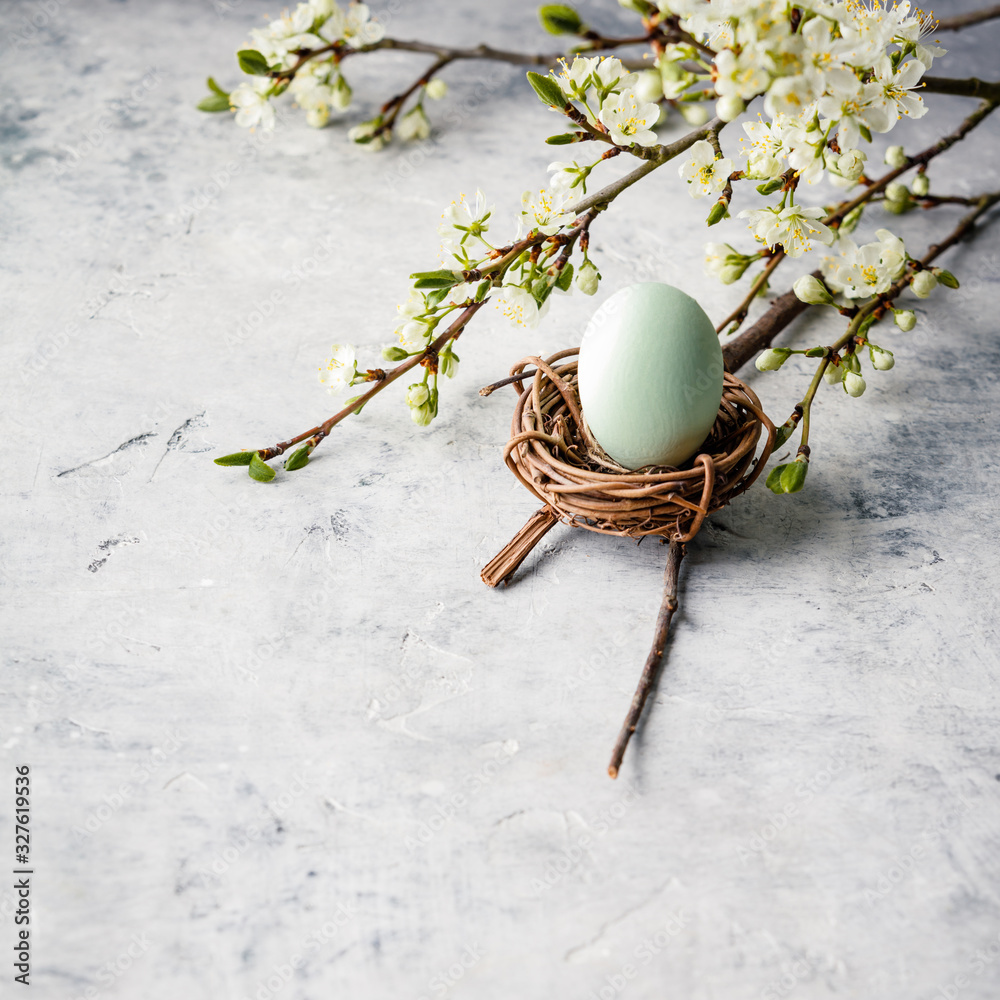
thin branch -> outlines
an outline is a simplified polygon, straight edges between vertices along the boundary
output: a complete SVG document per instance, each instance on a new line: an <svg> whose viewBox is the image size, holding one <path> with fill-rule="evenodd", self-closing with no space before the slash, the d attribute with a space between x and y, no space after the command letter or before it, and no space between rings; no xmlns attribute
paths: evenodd
<svg viewBox="0 0 1000 1000"><path fill-rule="evenodd" d="M784 251L780 248L774 254L766 266L754 281L749 291L739 306L716 327L716 332L720 333L731 324L735 324L732 331L739 327L746 318L751 304L765 286L770 276L785 257Z"/></svg>
<svg viewBox="0 0 1000 1000"><path fill-rule="evenodd" d="M628 713L617 739L608 768L610 778L616 778L631 736L635 732L646 701L652 689L661 664L673 616L678 606L677 597L679 570L685 551L685 545L671 538L664 576L664 593L656 624L653 646L648 656Z"/></svg>
<svg viewBox="0 0 1000 1000"><path fill-rule="evenodd" d="M935 27L935 31L955 31L987 21L1000 18L1000 5L969 12L940 20Z"/></svg>
<svg viewBox="0 0 1000 1000"><path fill-rule="evenodd" d="M994 102L1000 101L1000 82L988 81L983 81L977 78L959 79L936 77L923 77L921 82L925 91L930 92L985 99Z"/></svg>

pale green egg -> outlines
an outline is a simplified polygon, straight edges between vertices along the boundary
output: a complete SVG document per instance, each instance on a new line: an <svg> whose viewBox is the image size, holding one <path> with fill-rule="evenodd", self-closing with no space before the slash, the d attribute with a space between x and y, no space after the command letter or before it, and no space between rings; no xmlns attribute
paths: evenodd
<svg viewBox="0 0 1000 1000"><path fill-rule="evenodd" d="M579 353L579 392L583 414L595 438L611 458L628 469L638 469L648 465L679 466L697 452L715 422L723 392L723 366L721 346L713 325L697 301L675 287L661 283L650 282L631 285L613 294L596 312L585 330Z"/></svg>

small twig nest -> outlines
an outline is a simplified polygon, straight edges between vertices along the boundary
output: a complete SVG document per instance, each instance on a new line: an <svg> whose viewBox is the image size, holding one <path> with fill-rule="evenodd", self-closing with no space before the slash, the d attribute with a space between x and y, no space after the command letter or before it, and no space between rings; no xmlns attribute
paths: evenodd
<svg viewBox="0 0 1000 1000"><path fill-rule="evenodd" d="M733 375L725 372L723 396L716 421L699 454L678 469L650 466L636 472L620 467L605 455L590 433L581 414L577 384L576 348L558 353L545 360L535 357L525 358L511 369L512 376L520 375L531 364L536 368L530 387L514 382L518 397L512 420L511 438L504 450L504 460L516 477L565 523L602 533L634 537L654 535L684 543L694 537L708 513L721 509L734 497L748 489L764 467L774 445L775 429L752 390ZM756 447L765 428L768 436L761 455L755 460Z"/></svg>
<svg viewBox="0 0 1000 1000"><path fill-rule="evenodd" d="M615 779L662 661L673 616L677 609L678 578L686 543L698 532L705 518L751 486L764 467L775 443L775 427L762 410L759 399L744 383L727 372L717 418L699 453L680 468L650 467L637 471L625 469L610 460L593 438L581 413L577 384L577 349L568 349L546 359L527 357L512 368L510 377L480 391L487 395L500 385L513 384L518 396L504 458L512 473L544 504L484 570L481 577L491 588L509 580L523 560L551 528L560 521L596 532L639 538L657 534L670 543L661 605L653 645L625 720L614 747L607 773ZM763 429L768 435L760 455L754 458ZM524 372L533 363L535 371Z"/></svg>

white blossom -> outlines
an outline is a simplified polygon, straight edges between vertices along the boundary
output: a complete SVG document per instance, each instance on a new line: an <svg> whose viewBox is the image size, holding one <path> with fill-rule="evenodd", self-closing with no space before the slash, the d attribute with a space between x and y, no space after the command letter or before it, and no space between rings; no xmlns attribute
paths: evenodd
<svg viewBox="0 0 1000 1000"><path fill-rule="evenodd" d="M516 285L504 285L493 298L497 308L513 325L528 328L535 328L548 306L548 299L540 309L535 298L529 290Z"/></svg>
<svg viewBox="0 0 1000 1000"><path fill-rule="evenodd" d="M600 120L608 130L614 142L622 146L628 146L634 143L646 147L654 145L658 139L652 129L659 117L660 109L656 103L640 104L634 94L625 92L619 95L612 94L603 102L599 116Z"/></svg>
<svg viewBox="0 0 1000 1000"><path fill-rule="evenodd" d="M336 344L332 347L331 356L325 366L320 367L319 372L320 381L326 386L331 393L338 393L349 386L356 373L356 351L352 345L344 345Z"/></svg>
<svg viewBox="0 0 1000 1000"><path fill-rule="evenodd" d="M903 242L886 229L877 231L878 240L859 247L848 237L842 235L837 244L838 254L825 257L820 264L827 286L850 299L867 298L885 293L905 269L906 254Z"/></svg>
<svg viewBox="0 0 1000 1000"><path fill-rule="evenodd" d="M477 189L474 201L470 204L463 193L444 210L437 231L442 238L441 250L447 253L454 254L463 260L467 255L467 245L470 239L482 241L482 234L489 231L489 221L494 209L493 205L487 206L485 196L482 191Z"/></svg>
<svg viewBox="0 0 1000 1000"><path fill-rule="evenodd" d="M916 119L924 115L928 110L921 97L911 92L917 86L926 68L919 60L911 59L901 65L897 70L893 70L891 58L884 54L875 61L874 69L876 80L865 88L866 102L863 112L864 121L874 132L888 132L903 115Z"/></svg>
<svg viewBox="0 0 1000 1000"><path fill-rule="evenodd" d="M724 158L717 159L713 146L706 140L699 140L692 145L684 155L684 159L679 168L679 176L689 184L688 193L694 198L719 195L724 188L733 169L732 159Z"/></svg>
<svg viewBox="0 0 1000 1000"><path fill-rule="evenodd" d="M813 240L830 245L836 236L827 226L818 221L826 214L822 208L791 205L784 209L770 208L740 212L738 217L750 219L749 226L755 237L772 249L779 243L787 256L795 258L811 249Z"/></svg>
<svg viewBox="0 0 1000 1000"><path fill-rule="evenodd" d="M519 224L519 237L533 230L548 236L554 235L561 228L576 217L572 205L575 195L562 191L547 191L543 189L534 194L526 190L522 196L522 209Z"/></svg>
<svg viewBox="0 0 1000 1000"><path fill-rule="evenodd" d="M258 126L265 131L273 130L275 122L275 111L268 101L272 83L267 77L256 77L239 85L229 95L230 104L235 113L235 123L242 127L254 128Z"/></svg>

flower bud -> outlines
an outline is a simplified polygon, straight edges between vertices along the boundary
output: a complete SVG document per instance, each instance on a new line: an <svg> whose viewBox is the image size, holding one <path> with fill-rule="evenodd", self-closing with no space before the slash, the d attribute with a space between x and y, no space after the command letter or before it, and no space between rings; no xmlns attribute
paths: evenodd
<svg viewBox="0 0 1000 1000"><path fill-rule="evenodd" d="M430 424L436 415L434 407L428 402L418 407L411 407L410 413L412 421L421 426L426 426Z"/></svg>
<svg viewBox="0 0 1000 1000"><path fill-rule="evenodd" d="M315 128L321 128L325 127L329 120L330 114L330 109L329 105L323 104L317 107L309 109L306 113L306 121L309 126Z"/></svg>
<svg viewBox="0 0 1000 1000"><path fill-rule="evenodd" d="M428 82L425 86L425 92L428 98L435 100L440 100L447 94L448 88L447 84L439 78L435 77Z"/></svg>
<svg viewBox="0 0 1000 1000"><path fill-rule="evenodd" d="M399 138L405 141L415 141L427 139L430 134L430 123L422 107L418 104L400 120L396 127L396 132Z"/></svg>
<svg viewBox="0 0 1000 1000"><path fill-rule="evenodd" d="M891 167L898 168L903 166L907 163L907 158L902 145L895 145L890 147L886 150L884 162Z"/></svg>
<svg viewBox="0 0 1000 1000"><path fill-rule="evenodd" d="M642 103L654 103L663 99L664 95L661 75L659 69L650 69L640 72L634 85L632 91Z"/></svg>
<svg viewBox="0 0 1000 1000"><path fill-rule="evenodd" d="M788 349L780 348L778 349L767 349L760 354L756 360L755 365L759 371L769 371L779 369L785 362L792 352Z"/></svg>
<svg viewBox="0 0 1000 1000"><path fill-rule="evenodd" d="M885 371L891 369L894 365L894 357L892 352L878 347L870 343L869 348L869 353L872 365L876 370Z"/></svg>
<svg viewBox="0 0 1000 1000"><path fill-rule="evenodd" d="M903 214L915 206L909 190L904 184L897 182L891 182L885 189L885 199L884 206L886 210L894 214Z"/></svg>
<svg viewBox="0 0 1000 1000"><path fill-rule="evenodd" d="M383 148L386 142L385 133L375 134L382 124L380 118L362 123L350 129L347 134L349 140L363 146L370 151L375 152Z"/></svg>
<svg viewBox="0 0 1000 1000"><path fill-rule="evenodd" d="M839 234L849 234L856 228L861 219L864 212L864 205L860 205L848 213L841 222L839 229Z"/></svg>
<svg viewBox="0 0 1000 1000"><path fill-rule="evenodd" d="M689 125L695 128L703 126L709 120L709 113L702 103L683 102L679 105L679 109L682 116Z"/></svg>
<svg viewBox="0 0 1000 1000"><path fill-rule="evenodd" d="M727 95L719 99L716 104L716 112L719 118L726 122L732 121L740 115L745 109L745 105L742 99L734 95Z"/></svg>
<svg viewBox="0 0 1000 1000"><path fill-rule="evenodd" d="M600 275L597 268L587 259L580 268L575 278L576 287L584 294L589 296L595 294L598 289Z"/></svg>
<svg viewBox="0 0 1000 1000"><path fill-rule="evenodd" d="M400 347L393 345L389 345L382 349L382 357L386 360L393 362L401 361L405 359L409 356L407 351Z"/></svg>
<svg viewBox="0 0 1000 1000"><path fill-rule="evenodd" d="M912 330L916 322L916 316L914 312L910 310L894 310L894 321L900 330L904 332Z"/></svg>
<svg viewBox="0 0 1000 1000"><path fill-rule="evenodd" d="M438 360L438 368L439 374L452 379L457 372L460 359L450 348L440 353Z"/></svg>
<svg viewBox="0 0 1000 1000"><path fill-rule="evenodd" d="M839 384L843 381L845 373L845 368L837 364L836 366L831 363L824 372L824 381L828 384L835 385Z"/></svg>
<svg viewBox="0 0 1000 1000"><path fill-rule="evenodd" d="M959 281L951 272L944 269L935 267L931 269L939 283L949 288L956 289L960 287Z"/></svg>
<svg viewBox="0 0 1000 1000"><path fill-rule="evenodd" d="M350 105L352 97L352 89L342 75L339 75L336 80L332 88L332 104L338 110L344 110Z"/></svg>
<svg viewBox="0 0 1000 1000"><path fill-rule="evenodd" d="M849 150L841 154L837 160L837 171L844 177L850 180L856 180L864 172L865 154L859 150Z"/></svg>
<svg viewBox="0 0 1000 1000"><path fill-rule="evenodd" d="M721 198L713 207L706 220L707 226L713 226L727 217L728 211L728 202Z"/></svg>
<svg viewBox="0 0 1000 1000"><path fill-rule="evenodd" d="M927 196L929 189L929 179L925 173L918 173L914 178L911 185L913 193L919 197Z"/></svg>
<svg viewBox="0 0 1000 1000"><path fill-rule="evenodd" d="M911 282L911 288L914 294L920 298L927 298L938 283L938 279L931 270L921 270L914 275Z"/></svg>
<svg viewBox="0 0 1000 1000"><path fill-rule="evenodd" d="M846 392L853 397L858 397L862 395L866 388L866 382L862 376L854 372L849 371L844 374L844 387Z"/></svg>
<svg viewBox="0 0 1000 1000"><path fill-rule="evenodd" d="M805 303L819 305L832 304L833 299L831 294L823 282L810 274L801 276L794 282L793 287L796 296Z"/></svg>
<svg viewBox="0 0 1000 1000"><path fill-rule="evenodd" d="M413 408L418 408L423 406L428 400L430 393L427 385L423 383L414 383L409 386L407 391L406 398L407 405Z"/></svg>

